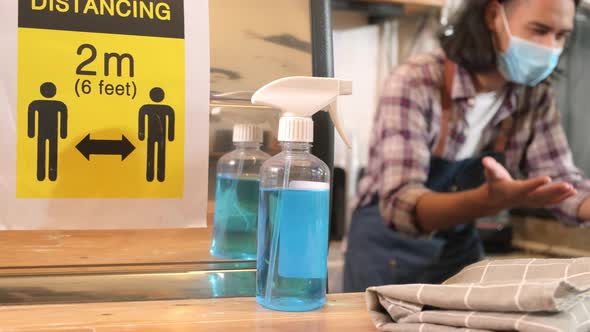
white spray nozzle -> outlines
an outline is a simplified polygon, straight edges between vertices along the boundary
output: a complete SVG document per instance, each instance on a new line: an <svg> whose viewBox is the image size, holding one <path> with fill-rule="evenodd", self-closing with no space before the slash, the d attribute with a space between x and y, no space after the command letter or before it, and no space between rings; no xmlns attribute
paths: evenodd
<svg viewBox="0 0 590 332"><path fill-rule="evenodd" d="M290 141L302 141L309 142L313 141L313 124L310 119L312 115L322 110L329 111L333 124L347 146L350 147L350 143L341 125L337 112L336 101L338 96L352 94L352 81L329 78L307 77L287 77L272 82L259 89L252 97L252 104L274 107L278 109L283 113L279 130L279 140ZM310 118L308 121L300 118ZM292 117L294 121L287 119Z"/></svg>

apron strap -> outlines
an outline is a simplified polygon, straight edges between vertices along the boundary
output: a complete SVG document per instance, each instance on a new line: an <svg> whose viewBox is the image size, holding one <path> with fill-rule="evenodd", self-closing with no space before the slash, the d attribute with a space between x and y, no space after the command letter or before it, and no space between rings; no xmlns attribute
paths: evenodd
<svg viewBox="0 0 590 332"><path fill-rule="evenodd" d="M511 115L502 121L500 131L498 135L494 144L494 152L499 153L504 153L507 145L508 139L511 134L512 129L514 121Z"/></svg>
<svg viewBox="0 0 590 332"><path fill-rule="evenodd" d="M444 81L441 90L441 102L442 108L440 133L438 142L434 150L433 155L438 157L442 157L448 136L449 124L451 122L452 114L452 91L456 65L447 58L445 58L444 65Z"/></svg>
<svg viewBox="0 0 590 332"><path fill-rule="evenodd" d="M502 121L501 127L494 146L494 151L498 153L504 153L508 142L509 137L511 136L514 125L514 120L513 115L511 115ZM530 107L531 100L532 96L532 88L527 87L520 101L519 107L519 111L523 112L527 111Z"/></svg>

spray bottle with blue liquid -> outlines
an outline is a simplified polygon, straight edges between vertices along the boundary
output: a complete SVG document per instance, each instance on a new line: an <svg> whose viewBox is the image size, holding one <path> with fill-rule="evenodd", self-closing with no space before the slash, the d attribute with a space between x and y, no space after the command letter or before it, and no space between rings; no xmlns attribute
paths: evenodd
<svg viewBox="0 0 590 332"><path fill-rule="evenodd" d="M325 304L326 289L330 198L330 171L327 165L310 152L313 135L313 114L328 107L334 126L348 146L348 140L342 130L337 116L335 104L338 95L350 95L352 91L352 81L327 78L304 77L289 77L272 82L258 90L252 97L252 104L271 106L283 112L279 124L278 139L282 146L282 152L264 163L260 171L260 197L259 201L256 297L259 304L270 309L284 311L308 311L318 309Z"/></svg>
<svg viewBox="0 0 590 332"><path fill-rule="evenodd" d="M222 156L218 162L217 171L213 236L210 252L213 256L228 259L256 259L256 251L259 186L259 173L261 165L271 157L260 149L263 139L262 131L256 124L235 124L233 131L233 141L236 149Z"/></svg>

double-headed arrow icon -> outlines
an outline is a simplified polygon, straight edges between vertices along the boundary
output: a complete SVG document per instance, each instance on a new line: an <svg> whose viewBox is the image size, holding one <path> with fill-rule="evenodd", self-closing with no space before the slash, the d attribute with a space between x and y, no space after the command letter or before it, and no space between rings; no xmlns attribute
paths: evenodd
<svg viewBox="0 0 590 332"><path fill-rule="evenodd" d="M91 139L89 133L81 142L76 145L76 147L87 160L90 160L90 155L120 155L122 161L135 150L135 146L123 135L121 140L101 140Z"/></svg>

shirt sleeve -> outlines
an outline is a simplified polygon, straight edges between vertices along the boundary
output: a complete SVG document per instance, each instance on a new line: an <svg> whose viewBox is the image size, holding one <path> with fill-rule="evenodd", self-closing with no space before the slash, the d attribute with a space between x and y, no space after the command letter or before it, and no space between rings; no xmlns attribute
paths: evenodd
<svg viewBox="0 0 590 332"><path fill-rule="evenodd" d="M575 166L569 145L561 123L560 115L557 108L552 88L545 88L533 95L533 112L539 112L537 119L533 125L533 137L526 151L526 172L529 177L548 176L554 181L562 181L572 184L579 193L557 205L550 207L550 211L563 223L571 225L583 225L590 226L590 221L578 220L577 213L580 205L590 194L590 182L579 169Z"/></svg>
<svg viewBox="0 0 590 332"><path fill-rule="evenodd" d="M425 93L420 93L420 80L412 79L408 67L402 66L391 76L385 85L384 92L381 98L375 125L376 133L380 139L374 148L379 155L381 173L379 182L379 203L380 211L385 222L391 225L400 233L414 237L423 235L418 226L415 219L416 205L419 198L429 191L425 186L428 174L430 155L428 128L424 110L428 100Z"/></svg>

